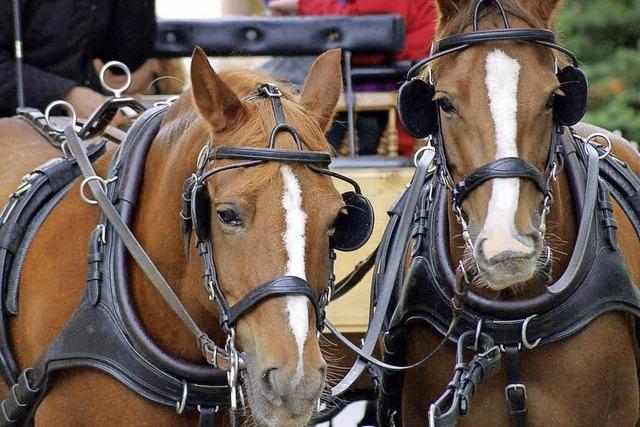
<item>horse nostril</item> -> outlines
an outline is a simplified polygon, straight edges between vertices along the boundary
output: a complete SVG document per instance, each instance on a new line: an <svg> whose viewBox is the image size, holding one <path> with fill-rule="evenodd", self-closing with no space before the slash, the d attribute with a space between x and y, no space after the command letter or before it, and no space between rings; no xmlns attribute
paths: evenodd
<svg viewBox="0 0 640 427"><path fill-rule="evenodd" d="M261 380L261 386L264 396L273 404L277 406L283 406L282 394L278 392L277 384L278 384L277 380L274 376L278 370L277 368L271 368L264 371Z"/></svg>

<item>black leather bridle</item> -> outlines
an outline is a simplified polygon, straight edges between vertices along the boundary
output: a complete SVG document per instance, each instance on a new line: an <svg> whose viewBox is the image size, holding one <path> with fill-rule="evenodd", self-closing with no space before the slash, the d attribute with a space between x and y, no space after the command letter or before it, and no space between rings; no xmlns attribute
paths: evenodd
<svg viewBox="0 0 640 427"><path fill-rule="evenodd" d="M270 99L276 122L271 132L268 148L224 147L212 148L210 139L200 152L195 173L185 181L181 216L182 230L188 243L192 230L196 237L196 246L203 261L204 287L210 300L214 300L218 308L220 324L228 338L224 351L231 360L231 376L237 375L244 365L235 348L235 327L239 319L267 299L289 295L299 295L307 297L315 309L316 328L319 334L324 329L325 309L331 298L334 288L335 276L333 272L333 264L335 259L334 246L341 247L341 241L329 248L330 270L326 286L322 294L318 296L305 279L294 276L278 276L253 289L233 305L229 305L221 288L213 255L210 212L211 206L206 187L208 181L213 175L234 169L254 167L269 162L292 163L305 165L314 172L343 180L354 187L354 193L348 193L350 198L355 195L358 200L365 200L357 183L350 178L325 168L331 163L331 155L326 152L304 150L299 134L294 127L286 123L284 112L281 101L282 93L275 84L263 83L258 86L258 92L244 100ZM282 133L288 133L293 137L297 150L276 149L276 137ZM208 360L216 367L216 354L224 352L210 341L201 345ZM239 162L207 169L208 163L217 160L238 160ZM369 238L371 225L361 224L366 229L360 246ZM232 410L235 409L234 389L232 390ZM236 379L230 379L230 384L233 389ZM371 208L367 200L366 205Z"/></svg>

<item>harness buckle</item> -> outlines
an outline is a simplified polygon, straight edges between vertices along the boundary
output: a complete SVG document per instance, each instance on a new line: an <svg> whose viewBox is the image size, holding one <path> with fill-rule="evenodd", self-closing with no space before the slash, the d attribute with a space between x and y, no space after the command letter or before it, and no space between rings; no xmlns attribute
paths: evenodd
<svg viewBox="0 0 640 427"><path fill-rule="evenodd" d="M278 97L278 98L283 96L278 86L271 84L261 84L259 87L259 92L263 93L269 97Z"/></svg>
<svg viewBox="0 0 640 427"><path fill-rule="evenodd" d="M523 393L525 401L527 398L527 394L526 387L525 385L521 383L516 383L518 384L510 384L505 387L505 396L507 401L509 401L510 400L509 395L509 391L513 390L514 391L518 391L516 390L521 389Z"/></svg>

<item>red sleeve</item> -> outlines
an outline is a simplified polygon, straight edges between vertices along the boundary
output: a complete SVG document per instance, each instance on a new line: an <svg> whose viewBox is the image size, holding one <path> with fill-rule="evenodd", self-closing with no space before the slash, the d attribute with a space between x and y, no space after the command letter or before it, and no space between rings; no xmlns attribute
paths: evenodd
<svg viewBox="0 0 640 427"><path fill-rule="evenodd" d="M436 11L432 0L347 0L343 2L336 0L299 0L298 11L299 15L347 15L391 13L401 15L405 23L406 29L405 46L402 52L396 56L395 60L417 60L427 56L435 32L436 18ZM366 57L359 57L356 62L368 64L382 63L384 56L380 55L373 55Z"/></svg>
<svg viewBox="0 0 640 427"><path fill-rule="evenodd" d="M298 14L303 15L344 15L373 14L399 12L390 0L348 0L341 2L338 0L299 0L298 9Z"/></svg>

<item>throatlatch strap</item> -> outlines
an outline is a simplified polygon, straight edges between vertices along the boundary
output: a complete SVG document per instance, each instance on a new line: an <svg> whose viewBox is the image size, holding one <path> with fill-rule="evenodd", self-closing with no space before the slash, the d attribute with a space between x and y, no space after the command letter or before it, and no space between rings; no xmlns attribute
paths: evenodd
<svg viewBox="0 0 640 427"><path fill-rule="evenodd" d="M517 346L506 346L504 350L507 373L507 385L505 389L505 394L509 404L509 409L513 427L523 427L527 426L527 417L526 398L527 400L526 388L522 381L519 360L519 350Z"/></svg>

